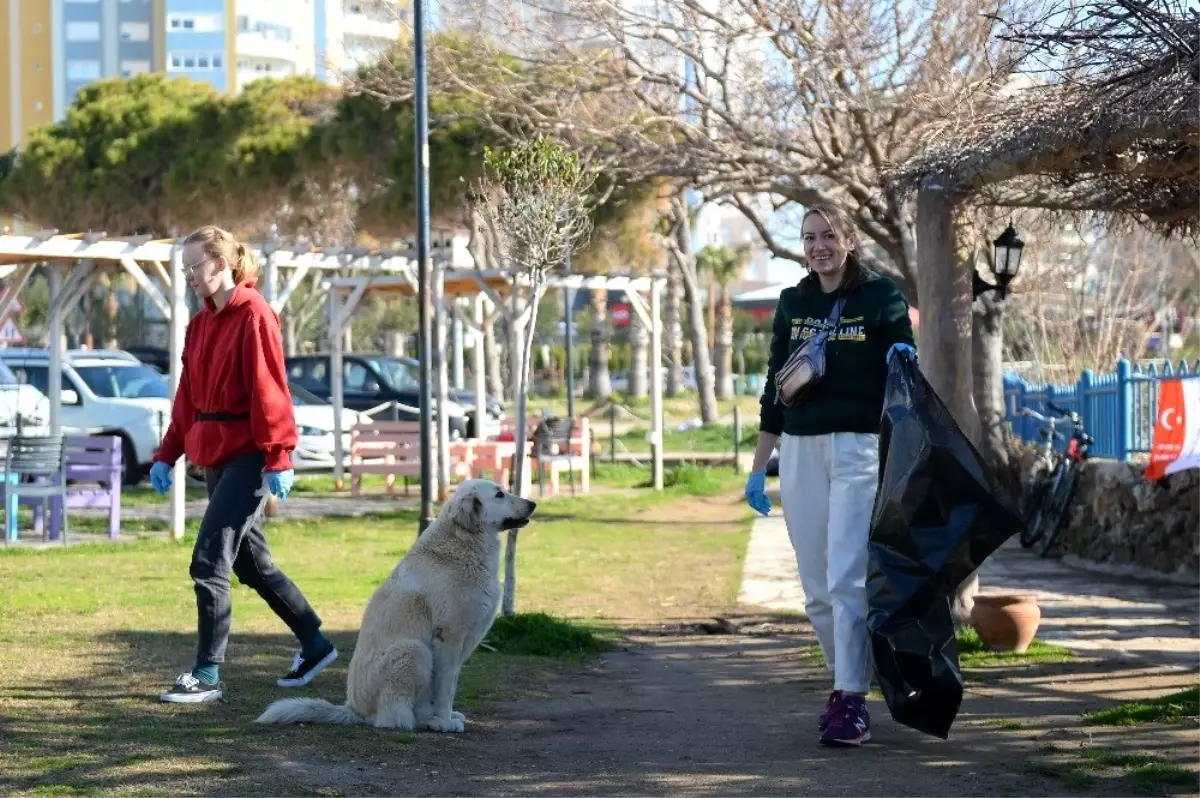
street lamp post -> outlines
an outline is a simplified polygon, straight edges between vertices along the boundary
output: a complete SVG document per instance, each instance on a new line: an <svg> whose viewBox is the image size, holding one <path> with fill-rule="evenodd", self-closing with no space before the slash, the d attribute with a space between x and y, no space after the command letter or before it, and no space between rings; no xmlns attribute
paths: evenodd
<svg viewBox="0 0 1200 798"><path fill-rule="evenodd" d="M999 300L1005 298L1009 284L1018 275L1024 244L1010 223L998 238L994 240L994 255L991 265L991 270L997 282L993 284L982 278L977 273L973 273L973 298L978 298L987 291L995 291Z"/></svg>
<svg viewBox="0 0 1200 798"><path fill-rule="evenodd" d="M431 281L429 211L428 109L425 22L427 0L414 0L413 9L415 86L414 90L416 193L419 326L419 376L421 468L421 510L417 529L419 535L433 522L433 442L431 405L432 315L430 288Z"/></svg>

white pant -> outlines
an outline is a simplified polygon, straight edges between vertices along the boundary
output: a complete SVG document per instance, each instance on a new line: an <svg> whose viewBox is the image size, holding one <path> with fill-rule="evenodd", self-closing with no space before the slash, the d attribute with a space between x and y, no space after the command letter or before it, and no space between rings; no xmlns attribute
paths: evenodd
<svg viewBox="0 0 1200 798"><path fill-rule="evenodd" d="M866 580L870 518L877 489L879 456L877 435L841 432L815 436L781 436L779 462L780 486L784 515L806 599L805 610L815 630L828 667L834 672L834 689L857 693L867 693L870 679L870 661L868 648Z"/></svg>

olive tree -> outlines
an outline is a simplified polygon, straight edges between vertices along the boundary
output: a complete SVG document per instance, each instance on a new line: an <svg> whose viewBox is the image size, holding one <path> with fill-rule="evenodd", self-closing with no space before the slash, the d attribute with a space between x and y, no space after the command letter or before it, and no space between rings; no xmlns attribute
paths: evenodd
<svg viewBox="0 0 1200 798"><path fill-rule="evenodd" d="M591 232L596 174L580 156L544 134L502 150L484 149L485 174L471 192L474 207L496 233L497 254L511 281L515 316L522 315L527 307L530 322L518 333L510 350L510 367L515 378L516 422L513 479L519 490L527 464L525 446L528 378L538 307L546 288L548 274L562 266L569 250L583 245ZM510 530L506 548L502 615L513 615L515 591L515 563L517 532Z"/></svg>

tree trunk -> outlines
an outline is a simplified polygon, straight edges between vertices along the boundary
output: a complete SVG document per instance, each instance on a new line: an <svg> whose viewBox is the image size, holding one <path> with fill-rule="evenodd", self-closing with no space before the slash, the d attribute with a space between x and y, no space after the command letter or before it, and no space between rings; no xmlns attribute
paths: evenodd
<svg viewBox="0 0 1200 798"><path fill-rule="evenodd" d="M650 365L649 360L649 342L650 334L643 323L640 315L631 311L630 326L631 360L630 366L629 389L630 395L634 397L646 397L648 393L648 382Z"/></svg>
<svg viewBox="0 0 1200 798"><path fill-rule="evenodd" d="M285 352L287 356L294 356L298 354L297 349L297 343L298 339L297 330L297 321L294 313L288 312L286 316L282 319L283 324L284 342Z"/></svg>
<svg viewBox="0 0 1200 798"><path fill-rule="evenodd" d="M513 468L514 492L520 495L524 472L527 465L523 443L527 437L526 417L528 377L533 341L536 331L536 316L544 289L543 280L535 278L532 288L529 321L524 326L514 322L511 328L525 332L514 337L519 341L512 358L516 380L515 405L517 409L514 438L517 443L516 451L513 458ZM515 611L515 566L518 529L509 530L505 551L505 570L501 614L505 616L512 616Z"/></svg>
<svg viewBox="0 0 1200 798"><path fill-rule="evenodd" d="M483 326L484 349L486 366L486 380L488 393L498 398L503 398L506 394L502 377L500 355L495 332L495 324L499 316L497 310L493 309L485 315Z"/></svg>
<svg viewBox="0 0 1200 798"><path fill-rule="evenodd" d="M591 289L589 293L589 305L592 317L590 335L591 343L589 377L587 395L592 398L605 398L611 396L612 388L610 368L609 335L607 319L607 290Z"/></svg>
<svg viewBox="0 0 1200 798"><path fill-rule="evenodd" d="M964 433L974 443L979 443L979 424L974 399L972 371L972 306L971 287L972 251L958 231L955 216L956 197L940 189L921 188L917 196L917 240L921 263L917 276L921 309L920 361L921 369ZM978 573L967 578L959 588L952 604L955 620L961 624L968 621L978 587Z"/></svg>
<svg viewBox="0 0 1200 798"><path fill-rule="evenodd" d="M729 286L721 283L718 290L719 300L717 305L714 354L716 378L715 394L718 399L726 400L733 398L733 312Z"/></svg>
<svg viewBox="0 0 1200 798"><path fill-rule="evenodd" d="M677 397L683 385L683 340L680 309L682 290L682 278L680 270L674 258L668 258L667 265L666 301L664 311L664 333L666 348L667 372L665 384L665 394L669 397Z"/></svg>
<svg viewBox="0 0 1200 798"><path fill-rule="evenodd" d="M989 465L1001 473L1007 468L1009 459L1002 367L1003 358L1002 319L1005 301L997 299L993 292L987 292L978 299L973 310L973 329L972 333L974 392L980 425L979 450Z"/></svg>
<svg viewBox="0 0 1200 798"><path fill-rule="evenodd" d="M699 396L699 406L702 424L708 426L716 422L718 416L714 385L714 377L709 354L704 306L702 301L691 238L690 224L687 209L680 197L671 200L675 226L675 236L671 251L680 271L688 308L688 331L692 346L693 364L695 371Z"/></svg>

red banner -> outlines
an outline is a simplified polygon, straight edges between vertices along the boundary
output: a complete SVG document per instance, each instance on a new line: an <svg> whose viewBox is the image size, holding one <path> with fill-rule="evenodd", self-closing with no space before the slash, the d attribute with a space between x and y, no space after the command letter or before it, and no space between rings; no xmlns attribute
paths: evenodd
<svg viewBox="0 0 1200 798"><path fill-rule="evenodd" d="M1145 472L1147 480L1157 480L1169 474L1192 468L1200 468L1200 377L1178 379L1163 379L1159 381L1158 394L1158 410L1151 453L1151 461Z"/></svg>

